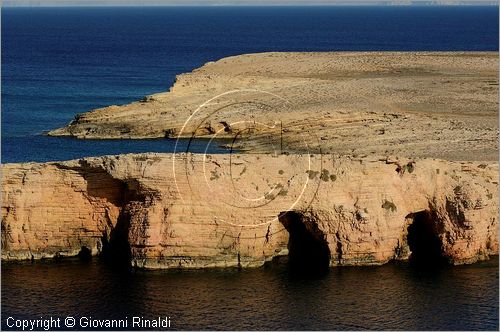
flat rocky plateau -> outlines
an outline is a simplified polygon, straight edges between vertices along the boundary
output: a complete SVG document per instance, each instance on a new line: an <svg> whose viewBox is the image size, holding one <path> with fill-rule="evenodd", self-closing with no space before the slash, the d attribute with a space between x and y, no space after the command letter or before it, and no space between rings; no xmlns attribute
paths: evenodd
<svg viewBox="0 0 500 332"><path fill-rule="evenodd" d="M413 258L457 264L470 263L498 254L498 53L447 53L342 52L338 53L271 53L240 55L209 63L189 74L179 75L169 92L152 95L128 105L107 107L79 115L68 126L48 132L53 136L72 136L83 139L130 138L223 138L242 153L218 155L182 153L168 154L134 154L85 158L65 162L2 164L2 260L36 259L49 257L99 255L144 268L253 267L284 256L305 266L370 265Z"/></svg>
<svg viewBox="0 0 500 332"><path fill-rule="evenodd" d="M498 160L498 52L326 52L322 53L266 53L235 56L208 63L190 73L179 75L169 92L155 94L128 105L107 107L79 115L66 127L50 131L48 135L100 139L112 138L221 137L235 139L234 147L251 152L304 152L364 155L392 155L410 157L428 157L452 160Z"/></svg>

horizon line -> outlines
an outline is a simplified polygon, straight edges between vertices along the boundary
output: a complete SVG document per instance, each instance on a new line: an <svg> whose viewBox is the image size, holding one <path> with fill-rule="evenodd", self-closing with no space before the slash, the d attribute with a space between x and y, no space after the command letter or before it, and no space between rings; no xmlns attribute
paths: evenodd
<svg viewBox="0 0 500 332"><path fill-rule="evenodd" d="M78 1L36 0L14 1L16 0L0 0L0 7L269 7L273 6L278 7L290 7L294 6L299 7L340 6L385 6L389 7L398 6L423 6L427 7L452 6L498 6L500 2L493 0L460 0L456 1L450 0L439 1L433 0L363 0L359 1L337 0L318 0L310 2L299 0L292 1L282 0L267 1L257 0L194 0L185 2L177 0L164 1L158 0L142 0L137 1L129 0L100 1L90 0Z"/></svg>
<svg viewBox="0 0 500 332"><path fill-rule="evenodd" d="M118 4L120 5L110 4L80 5L76 4L46 5L1 5L0 8L84 8L107 7L114 7L118 8L123 7L135 7L139 8L144 7L498 7L499 3L469 4L437 4L433 5L421 4L391 4L385 5L365 3L366 4L224 4L220 5L216 4L147 4Z"/></svg>

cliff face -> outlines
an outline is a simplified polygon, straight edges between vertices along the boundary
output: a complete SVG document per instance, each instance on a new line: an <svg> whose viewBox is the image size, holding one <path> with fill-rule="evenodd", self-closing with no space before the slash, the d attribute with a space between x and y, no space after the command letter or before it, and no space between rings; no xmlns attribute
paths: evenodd
<svg viewBox="0 0 500 332"><path fill-rule="evenodd" d="M75 255L86 248L94 254L112 254L128 260L135 266L150 268L189 268L239 266L259 266L277 256L289 255L290 259L309 261L315 256L318 264L335 265L358 265L381 264L393 259L407 259L410 255L444 259L456 264L473 262L498 253L498 164L492 164L421 159L359 158L328 155L239 155L140 154L87 158L65 162L13 164L2 165L2 260L10 260Z"/></svg>

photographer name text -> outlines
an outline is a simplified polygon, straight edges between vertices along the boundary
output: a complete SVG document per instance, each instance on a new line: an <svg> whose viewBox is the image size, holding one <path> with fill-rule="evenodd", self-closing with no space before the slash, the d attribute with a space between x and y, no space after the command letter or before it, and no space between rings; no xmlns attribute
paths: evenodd
<svg viewBox="0 0 500 332"><path fill-rule="evenodd" d="M8 317L6 320L6 326L10 329L26 331L32 331L43 330L48 331L54 329L103 329L110 328L114 329L119 328L128 329L126 328L137 329L167 329L171 327L171 321L170 317L166 316L149 319L142 317L126 317L123 319L100 319L84 316L75 318L71 316L61 318L47 317L49 318L40 317L36 319L19 319L12 317Z"/></svg>

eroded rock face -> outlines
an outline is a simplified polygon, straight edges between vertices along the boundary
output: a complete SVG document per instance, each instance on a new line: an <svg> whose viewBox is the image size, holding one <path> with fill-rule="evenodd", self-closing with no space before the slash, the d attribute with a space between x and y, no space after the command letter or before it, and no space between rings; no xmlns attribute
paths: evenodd
<svg viewBox="0 0 500 332"><path fill-rule="evenodd" d="M381 264L393 259L407 259L412 255L428 256L423 240L437 243L437 251L427 250L454 264L474 262L498 253L498 165L425 159L408 160L370 157L360 158L325 155L229 155L155 154L151 153L87 158L65 162L13 164L2 165L2 260L8 260L77 255L85 246L95 255L102 253L125 259L135 266L149 268L192 268L238 266L259 266L280 255L285 255L326 257L329 265L360 265Z"/></svg>
<svg viewBox="0 0 500 332"><path fill-rule="evenodd" d="M235 56L208 63L190 73L179 75L170 91L149 96L140 101L126 105L106 107L79 115L69 125L49 132L52 136L70 136L87 139L126 138L200 137L251 138L237 141L238 148L255 152L273 152L281 143L287 153L306 152L320 140L323 153L393 155L415 158L437 158L449 160L498 160L498 52L273 52Z"/></svg>

